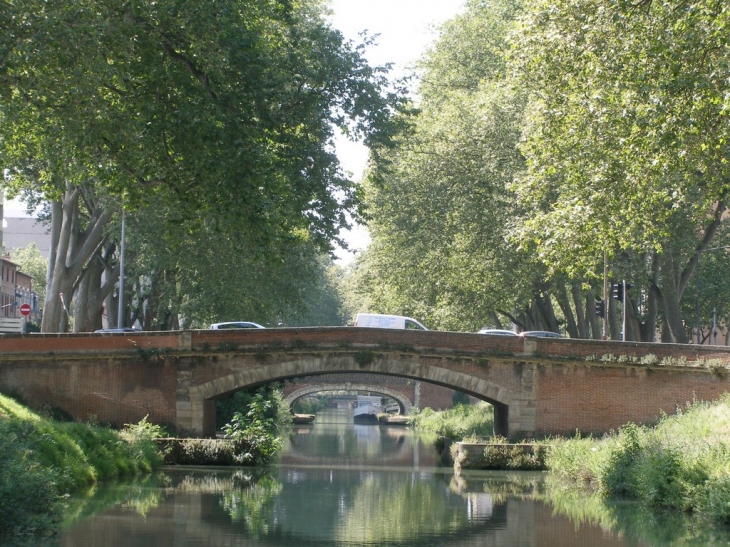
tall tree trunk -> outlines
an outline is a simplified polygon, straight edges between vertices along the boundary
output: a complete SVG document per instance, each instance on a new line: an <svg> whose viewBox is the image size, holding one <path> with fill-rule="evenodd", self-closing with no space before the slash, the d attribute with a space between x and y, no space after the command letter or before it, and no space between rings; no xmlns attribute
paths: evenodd
<svg viewBox="0 0 730 547"><path fill-rule="evenodd" d="M586 314L590 328L592 338L598 340L602 339L601 321L595 312L596 303L595 298L592 292L588 292L586 296Z"/></svg>
<svg viewBox="0 0 730 547"><path fill-rule="evenodd" d="M576 317L576 321L578 332L578 337L582 339L586 339L590 338L589 333L589 325L586 316L590 317L595 315L595 308L584 309L584 300L581 293L581 288L578 282L571 282L571 291Z"/></svg>
<svg viewBox="0 0 730 547"><path fill-rule="evenodd" d="M557 294L556 298L566 320L566 328L568 333L571 338L580 338L574 315L569 300L565 283L558 282Z"/></svg>
<svg viewBox="0 0 730 547"><path fill-rule="evenodd" d="M81 229L79 206L80 189L68 183L62 201L52 203L52 246L50 250L49 273L44 311L41 326L42 332L65 332L68 328L69 313L75 287L87 263L103 240L103 230L111 218L111 212L99 208L89 211L90 217L84 230Z"/></svg>

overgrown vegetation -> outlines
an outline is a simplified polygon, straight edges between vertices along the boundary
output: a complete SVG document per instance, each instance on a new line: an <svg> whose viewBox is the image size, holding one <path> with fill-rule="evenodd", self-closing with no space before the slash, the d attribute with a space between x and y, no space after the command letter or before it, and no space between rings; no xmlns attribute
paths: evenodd
<svg viewBox="0 0 730 547"><path fill-rule="evenodd" d="M230 423L237 412L244 415L248 413L255 398L260 394L272 403L267 406L266 417L273 419L278 428L291 423L290 405L284 400L281 390L281 383L273 382L260 387L238 391L216 401L216 430L223 430L226 425Z"/></svg>
<svg viewBox="0 0 730 547"><path fill-rule="evenodd" d="M276 434L278 427L276 413L275 401L268 397L264 390L259 390L254 394L249 403L247 413L236 412L229 423L223 428L227 437L233 440L233 448L234 462L238 464L251 465L257 465L269 463L282 447L282 441Z"/></svg>
<svg viewBox="0 0 730 547"><path fill-rule="evenodd" d="M294 402L292 406L292 410L297 413L304 414L314 414L321 410L325 409L329 407L329 399L326 397L303 397Z"/></svg>
<svg viewBox="0 0 730 547"><path fill-rule="evenodd" d="M420 411L415 411L409 418L409 423L417 428L432 432L455 441L460 441L470 437L485 437L493 435L494 414L493 407L484 401L474 405L465 405L459 404L448 410L442 411L436 411L430 408L425 408Z"/></svg>
<svg viewBox="0 0 730 547"><path fill-rule="evenodd" d="M162 463L152 439L162 433L160 429L144 420L139 424L127 426L123 431L117 431L91 424L57 422L29 410L7 396L0 395L0 507L0 537L21 534L25 535L50 531L58 522L63 495L94 482L149 472Z"/></svg>
<svg viewBox="0 0 730 547"><path fill-rule="evenodd" d="M554 477L566 483L591 489L607 498L618 497L638 500L651 506L706 514L718 521L730 522L730 393L715 403L695 402L677 410L676 415L665 416L653 427L629 424L612 434L601 439L577 438L555 443L547 458L547 466Z"/></svg>

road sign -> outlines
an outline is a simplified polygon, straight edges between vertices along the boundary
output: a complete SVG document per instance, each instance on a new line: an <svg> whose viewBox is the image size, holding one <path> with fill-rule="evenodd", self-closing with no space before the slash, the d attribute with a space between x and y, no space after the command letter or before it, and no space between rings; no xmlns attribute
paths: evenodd
<svg viewBox="0 0 730 547"><path fill-rule="evenodd" d="M23 316L27 316L31 314L31 306L27 303L20 306L20 312Z"/></svg>

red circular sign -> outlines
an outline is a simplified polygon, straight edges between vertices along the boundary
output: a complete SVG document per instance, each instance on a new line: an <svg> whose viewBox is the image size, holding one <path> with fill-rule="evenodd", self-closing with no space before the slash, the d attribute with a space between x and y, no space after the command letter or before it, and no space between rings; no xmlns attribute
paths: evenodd
<svg viewBox="0 0 730 547"><path fill-rule="evenodd" d="M20 312L23 316L27 316L31 314L31 306L27 303L20 306Z"/></svg>

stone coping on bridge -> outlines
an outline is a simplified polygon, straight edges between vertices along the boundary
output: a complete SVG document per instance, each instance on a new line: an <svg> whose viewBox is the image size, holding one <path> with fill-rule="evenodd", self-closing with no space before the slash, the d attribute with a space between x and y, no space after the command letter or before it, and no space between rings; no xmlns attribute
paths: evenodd
<svg viewBox="0 0 730 547"><path fill-rule="evenodd" d="M730 347L715 346L609 341L562 338L531 338L492 336L473 333L438 331L420 331L347 327L302 327L267 329L155 331L150 332L114 333L0 334L0 359L22 358L31 352L37 357L62 353L67 356L76 353L128 353L142 356L170 352L186 353L215 352L254 352L269 351L306 352L326 350L418 353L435 354L472 354L478 357L548 357L555 359L587 361L592 358L599 364L622 364L621 360L601 360L602 356L656 357L657 363L664 358L685 359L688 365L699 359L717 359L730 363Z"/></svg>

